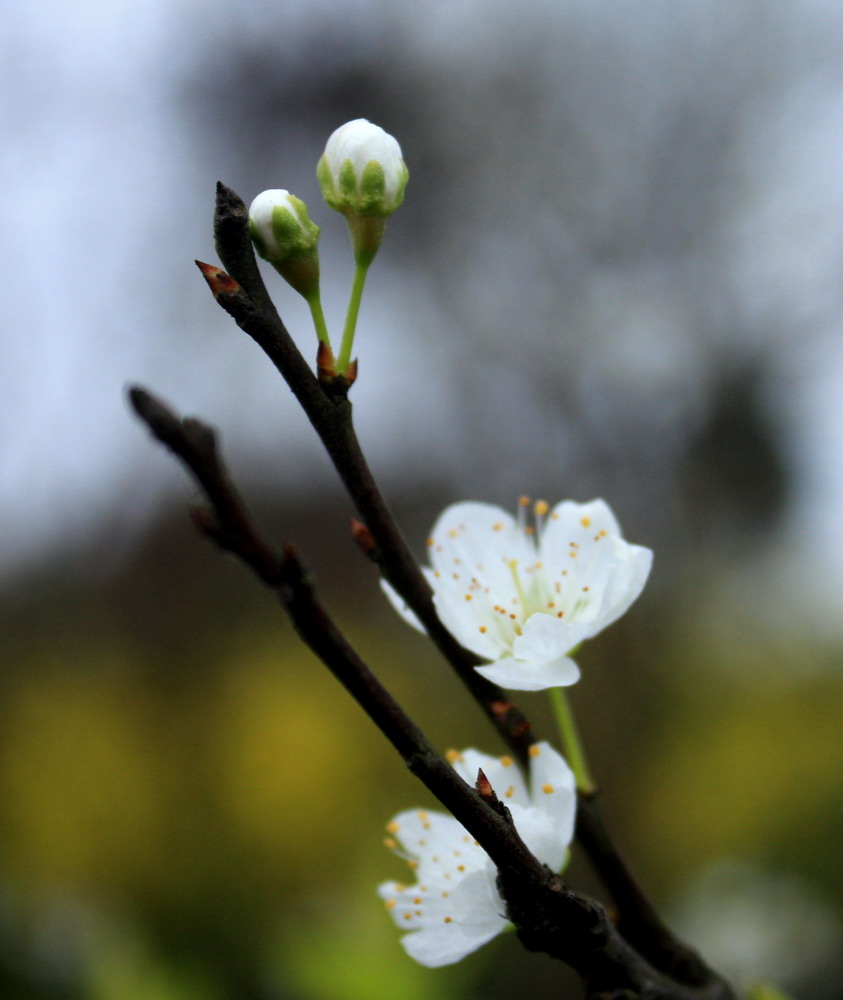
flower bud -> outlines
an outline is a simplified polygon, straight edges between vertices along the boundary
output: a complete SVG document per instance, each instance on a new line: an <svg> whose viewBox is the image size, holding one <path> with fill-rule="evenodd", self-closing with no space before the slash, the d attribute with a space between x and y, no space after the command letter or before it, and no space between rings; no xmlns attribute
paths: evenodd
<svg viewBox="0 0 843 1000"><path fill-rule="evenodd" d="M282 189L263 191L252 202L249 212L249 229L252 240L259 255L273 265L286 281L308 301L319 293L319 261L317 248L319 229L310 219L304 202Z"/></svg>
<svg viewBox="0 0 843 1000"><path fill-rule="evenodd" d="M374 257L383 235L387 217L401 205L409 175L398 142L381 128L362 118L345 123L331 135L317 167L317 177L327 204L347 217L356 256L367 263Z"/></svg>

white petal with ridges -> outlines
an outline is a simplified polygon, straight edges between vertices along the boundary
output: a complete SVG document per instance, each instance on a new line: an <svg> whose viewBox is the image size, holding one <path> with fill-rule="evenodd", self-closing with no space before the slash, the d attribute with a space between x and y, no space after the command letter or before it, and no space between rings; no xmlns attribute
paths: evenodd
<svg viewBox="0 0 843 1000"><path fill-rule="evenodd" d="M536 663L518 660L511 655L493 663L475 668L485 678L501 687L512 690L539 691L554 687L565 687L576 683L580 676L580 670L575 662L567 657L544 663Z"/></svg>

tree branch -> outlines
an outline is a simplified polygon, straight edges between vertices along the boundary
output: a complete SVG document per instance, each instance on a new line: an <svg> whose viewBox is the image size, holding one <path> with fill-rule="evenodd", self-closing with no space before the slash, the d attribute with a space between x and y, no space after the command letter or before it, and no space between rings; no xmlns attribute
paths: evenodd
<svg viewBox="0 0 843 1000"><path fill-rule="evenodd" d="M536 738L526 717L503 691L476 673L477 656L459 645L438 619L432 600L432 592L408 546L372 474L356 436L348 393L349 384L342 379L319 382L299 352L270 298L257 265L248 230L248 212L243 202L232 190L218 183L214 223L217 251L228 272L197 262L217 301L263 349L292 390L316 430L371 537L370 553L385 577L416 614L433 642L489 717L512 753L526 766L530 747ZM577 837L619 910L619 926L649 962L691 987L718 982L728 989L718 975L665 926L625 862L606 827L596 794L580 797Z"/></svg>
<svg viewBox="0 0 843 1000"><path fill-rule="evenodd" d="M482 772L478 776L478 789L472 789L436 751L349 644L319 600L309 571L292 545L279 551L266 539L236 489L222 461L213 429L196 419L181 419L147 391L137 387L130 389L131 404L152 433L185 464L203 490L211 506L194 515L197 528L222 547L241 558L280 598L301 638L338 679L397 750L411 770L482 846L498 869L501 890L522 942L530 949L544 951L572 966L584 978L590 994L625 991L632 995L667 1000L700 1000L705 995L679 987L654 970L620 935L599 904L568 889L561 879L540 863L527 848ZM711 992L711 1000L728 1000L728 994Z"/></svg>

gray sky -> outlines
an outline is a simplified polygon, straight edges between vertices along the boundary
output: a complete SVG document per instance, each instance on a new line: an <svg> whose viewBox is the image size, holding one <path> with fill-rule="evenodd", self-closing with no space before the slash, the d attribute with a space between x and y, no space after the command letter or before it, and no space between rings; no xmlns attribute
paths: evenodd
<svg viewBox="0 0 843 1000"><path fill-rule="evenodd" d="M0 154L7 198L2 260L8 283L0 345L0 548L6 569L62 544L79 545L105 517L138 526L166 489L190 493L180 473L160 456L128 416L121 391L129 381L145 382L184 411L197 412L222 427L235 466L249 470L258 462L297 491L327 474L308 429L268 364L213 303L191 260L215 260L208 221L215 180L266 187L289 186L308 202L323 231L324 292L329 323L340 324L350 272L343 222L322 206L311 174L326 134L266 135L266 150L297 157L296 188L279 175L251 176L207 106L191 107L189 96L215 84L215 59L232 44L293 63L323 28L359 58L404 60L408 88L427 73L430 89L406 114L435 124L436 133L412 132L410 170L406 215L396 215L364 301L358 345L364 376L354 391L361 431L378 465L427 466L479 498L516 496L520 474L535 482L535 466L558 460L567 447L532 433L542 420L529 366L506 368L507 351L540 358L550 326L582 332L571 361L584 364L581 384L641 404L642 420L669 420L695 397L700 355L738 347L772 356L772 404L800 477L789 532L789 563L815 581L843 586L843 467L840 268L843 263L843 8L829 0L778 5L635 0L523 5L484 0L455 3L180 3L169 0L50 3L14 0L2 26L4 142ZM464 391L441 372L477 352L505 362L499 378L477 389L472 418L496 440L497 467L482 448L474 459ZM457 275L457 289L405 265L413 245L412 221L449 225L440 265ZM718 122L689 140L682 133L682 107L727 107L734 93L742 96L726 157L712 154ZM623 267L580 265L600 256L600 225L613 235L644 226L654 245L633 241ZM695 216L674 179L703 188L707 163L716 161L729 206L703 201ZM692 249L679 286L669 260L686 201L691 238L704 227L709 245ZM536 119L496 118L494 90L512 67L502 98L526 92ZM664 149L660 191L674 187L664 238L646 153L654 144ZM282 312L311 353L306 311L279 281L274 285ZM573 173L583 193L554 213L548 207L555 176L569 184ZM672 145L657 132L670 114L684 159L671 164ZM562 280L577 287L563 316L554 297ZM440 194L431 210L423 172L437 169ZM517 254L500 257L501 236L518 229ZM389 376L411 366L422 394ZM698 340L687 318L695 311L709 314ZM562 120L573 141L562 149L551 136ZM449 202L449 161L463 199ZM717 312L730 316L719 342ZM388 83L402 84L400 66Z"/></svg>

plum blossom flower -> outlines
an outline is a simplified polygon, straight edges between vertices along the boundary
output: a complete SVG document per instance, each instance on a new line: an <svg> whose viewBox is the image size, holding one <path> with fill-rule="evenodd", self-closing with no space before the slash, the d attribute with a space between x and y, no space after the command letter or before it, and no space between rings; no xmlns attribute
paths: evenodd
<svg viewBox="0 0 843 1000"><path fill-rule="evenodd" d="M437 967L457 962L508 927L506 907L496 885L497 870L488 855L453 816L427 810L409 810L398 814L387 826L386 845L407 862L418 881L413 886L390 880L377 889L398 928L409 932L400 941L409 955L424 966ZM564 867L573 834L576 804L573 774L564 759L545 742L531 747L529 790L519 770L510 757L494 758L472 749L448 754L455 769L469 784L476 782L478 769L482 769L501 801L508 807L521 838L537 858L557 873Z"/></svg>
<svg viewBox="0 0 843 1000"><path fill-rule="evenodd" d="M428 543L431 566L423 570L434 592L434 603L440 619L462 645L488 663L475 667L482 676L508 689L533 691L574 684L581 674L570 654L585 640L596 635L622 615L641 593L651 567L652 551L623 541L618 523L607 504L599 499L583 504L565 500L552 509L543 500L534 504L535 527L527 525L524 515L530 500L522 498L518 519L497 506L473 501L449 505L435 524ZM413 626L423 630L416 616L387 584L384 588L397 610Z"/></svg>

